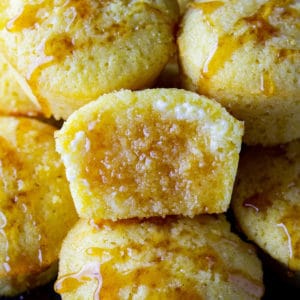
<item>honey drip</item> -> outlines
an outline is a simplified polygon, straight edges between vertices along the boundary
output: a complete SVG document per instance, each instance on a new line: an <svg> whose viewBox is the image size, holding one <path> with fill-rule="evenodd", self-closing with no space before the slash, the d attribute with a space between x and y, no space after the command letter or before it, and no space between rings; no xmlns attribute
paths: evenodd
<svg viewBox="0 0 300 300"><path fill-rule="evenodd" d="M146 286L153 291L160 290L159 296L171 299L195 299L199 300L203 299L198 290L195 288L198 284L192 278L184 276L184 273L172 273L168 253L176 253L190 259L196 264L195 270L211 271L219 274L226 280L243 287L250 295L256 295L261 296L262 292L262 287L260 283L250 278L245 274L240 271L232 270L228 272L226 265L212 247L204 247L194 252L190 249L174 248L169 248L169 242L164 239L164 234L151 238L152 242L156 242L153 246L154 249L162 248L162 251L155 252L144 265L132 270L128 269L122 270L122 266L126 266L132 256L139 257L140 252L144 251L143 246L133 243L106 249L95 247L87 248L86 254L101 261L101 265L97 262L90 262L79 272L59 278L55 286L55 290L59 293L64 293L73 292L87 281L98 279L98 286L97 290L94 294L94 299L118 299L119 291L129 285L133 294L137 292L138 288L142 285ZM174 288L174 280L181 282L181 286Z"/></svg>
<svg viewBox="0 0 300 300"><path fill-rule="evenodd" d="M102 278L100 270L100 262L88 262L79 272L67 275L60 278L56 281L54 288L56 292L60 294L72 292L81 286L87 281L97 281L97 287L94 293L94 300L100 299L100 292L102 285Z"/></svg>
<svg viewBox="0 0 300 300"><path fill-rule="evenodd" d="M36 4L37 5L28 4L23 7L23 8L19 13L19 14L7 22L6 27L7 30L11 32L18 32L24 30L22 29L30 28L34 27L39 22L38 11L40 10L41 6L42 5Z"/></svg>
<svg viewBox="0 0 300 300"><path fill-rule="evenodd" d="M246 43L250 41L253 41L257 43L264 44L269 38L275 37L279 30L269 23L269 17L272 13L275 7L280 7L291 3L291 1L281 0L283 1L277 1L273 0L268 2L259 9L256 14L237 21L235 27L245 24L248 24L248 29L242 34L238 36L231 34L226 34L220 37L216 45L212 50L207 59L202 70L201 70L199 86L201 93L208 94L210 84L209 79L221 69L222 69L226 61L230 60L234 52L240 48ZM262 74L262 80L261 91L268 96L272 95L274 92L274 85L269 74ZM208 15L211 10L207 10Z"/></svg>

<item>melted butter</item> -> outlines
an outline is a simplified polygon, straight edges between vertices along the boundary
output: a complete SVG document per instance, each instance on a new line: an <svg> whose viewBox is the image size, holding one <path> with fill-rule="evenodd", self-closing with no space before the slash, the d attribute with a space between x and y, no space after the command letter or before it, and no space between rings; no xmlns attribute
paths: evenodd
<svg viewBox="0 0 300 300"><path fill-rule="evenodd" d="M274 81L273 81L271 76L269 72L268 71L264 71L261 76L261 84L260 89L266 97L274 95L275 87Z"/></svg>
<svg viewBox="0 0 300 300"><path fill-rule="evenodd" d="M10 20L9 21L6 25L6 29L11 32L18 32L23 30L24 29L31 28L38 24L40 20L38 16L38 12L41 8L43 6L39 4L31 5L33 4L28 4L23 7L23 8L19 13L19 14Z"/></svg>

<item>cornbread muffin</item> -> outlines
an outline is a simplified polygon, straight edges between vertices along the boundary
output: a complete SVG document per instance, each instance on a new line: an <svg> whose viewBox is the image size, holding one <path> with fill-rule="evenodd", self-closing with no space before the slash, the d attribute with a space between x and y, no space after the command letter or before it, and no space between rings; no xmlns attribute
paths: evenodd
<svg viewBox="0 0 300 300"><path fill-rule="evenodd" d="M255 243L276 260L283 264L291 270L297 272L300 280L300 166L300 140L296 140L288 144L271 148L249 147L242 152L238 172L237 179L233 194L232 205L233 212L239 226L246 236Z"/></svg>
<svg viewBox="0 0 300 300"><path fill-rule="evenodd" d="M2 55L0 53L0 114L13 115L17 115L36 116L41 114L41 109L39 105L31 102L16 80L14 75L12 71Z"/></svg>
<svg viewBox="0 0 300 300"><path fill-rule="evenodd" d="M237 118L245 121L245 128L244 143L251 144L274 145L291 141L300 137L300 12L300 1L277 1L273 0L237 1L233 0L223 1L203 1L197 0L190 3L182 21L178 38L179 54L183 84L186 88L216 99L223 105Z"/></svg>
<svg viewBox="0 0 300 300"><path fill-rule="evenodd" d="M85 220L80 220L69 233L64 241L60 254L59 273L55 286L56 291L61 295L63 300L72 299L175 299L221 299L239 300L244 299L260 299L264 291L261 264L252 245L245 243L236 235L230 232L230 226L223 215L216 216L202 215L193 219L182 217L153 218L139 221L135 219L119 221L115 223L107 221L95 226Z"/></svg>
<svg viewBox="0 0 300 300"><path fill-rule="evenodd" d="M123 88L140 89L151 86L175 50L174 31L178 15L178 8L176 1L170 0L134 0L129 1L121 0L104 1L92 0L59 0L55 1L45 0L23 0L19 1L5 1L0 7L0 46L7 59L20 75L19 81L32 100L38 100L47 116L52 114L57 118L66 118L74 111L86 103L96 99L102 94Z"/></svg>
<svg viewBox="0 0 300 300"><path fill-rule="evenodd" d="M56 132L56 149L60 153L65 166L76 209L80 217L93 219L97 222L103 219L121 219L135 217L167 216L171 214L193 216L200 213L219 213L227 210L231 196L233 184L236 173L243 130L243 124L235 119L216 102L187 91L176 89L151 89L135 92L125 90L101 96L97 101L88 104L72 114L64 124L61 130Z"/></svg>
<svg viewBox="0 0 300 300"><path fill-rule="evenodd" d="M77 217L65 176L63 166L55 150L53 134L55 129L38 121L24 118L0 117L0 258L0 296L12 296L34 287L44 284L52 279L56 275L58 254L62 240L67 232L76 221Z"/></svg>

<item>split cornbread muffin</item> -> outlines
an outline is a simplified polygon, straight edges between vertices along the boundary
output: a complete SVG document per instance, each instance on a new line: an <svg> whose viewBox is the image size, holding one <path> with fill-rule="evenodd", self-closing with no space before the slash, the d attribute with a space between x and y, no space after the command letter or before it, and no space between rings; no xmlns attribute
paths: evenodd
<svg viewBox="0 0 300 300"><path fill-rule="evenodd" d="M33 103L23 90L15 78L13 71L0 53L0 114L10 115L14 115L33 116L41 115L41 108L38 103Z"/></svg>
<svg viewBox="0 0 300 300"><path fill-rule="evenodd" d="M290 275L295 272L294 276L298 276L298 285L299 287L300 269L300 139L284 145L270 148L250 147L242 151L235 188L233 193L232 206L233 212L238 225L247 238L252 241L281 264L291 271Z"/></svg>
<svg viewBox="0 0 300 300"><path fill-rule="evenodd" d="M188 91L177 89L150 89L136 92L125 90L104 95L97 100L84 106L72 114L56 134L56 147L65 165L71 191L79 217L94 219L97 222L107 218L112 220L139 217L165 216L171 214L191 216L201 213L218 213L226 211L229 205L238 162L243 130L243 123L235 119L217 102Z"/></svg>
<svg viewBox="0 0 300 300"><path fill-rule="evenodd" d="M46 115L65 119L74 111L86 103L96 99L102 94L123 88L136 89L141 89L152 85L159 74L175 51L174 31L178 15L178 7L176 1L168 0L127 1L123 0L102 1L94 0L59 0L55 1L45 0L22 0L20 1L2 1L0 7L0 50L19 75L18 79L23 88L31 99L40 103Z"/></svg>
<svg viewBox="0 0 300 300"><path fill-rule="evenodd" d="M216 99L223 105L237 118L245 121L245 128L244 143L251 144L274 145L288 142L300 137L300 8L300 2L295 0L260 0L250 1L246 0L210 1L195 0L190 3L181 24L178 38L179 58L181 66L183 85L186 88Z"/></svg>
<svg viewBox="0 0 300 300"><path fill-rule="evenodd" d="M68 231L77 220L77 216L65 176L65 170L55 149L53 136L55 128L32 119L9 117L0 117L0 296L12 296L47 283L56 276L58 255L62 241Z"/></svg>
<svg viewBox="0 0 300 300"><path fill-rule="evenodd" d="M221 294L222 299L234 300L247 299L261 299L264 292L261 264L252 245L245 243L236 235L230 232L230 226L223 215L202 215L194 218L181 217L152 218L145 220L130 219L116 222L104 221L96 225L86 220L80 220L71 230L64 241L60 254L58 278L55 285L55 290L61 295L63 300L98 299L219 299Z"/></svg>

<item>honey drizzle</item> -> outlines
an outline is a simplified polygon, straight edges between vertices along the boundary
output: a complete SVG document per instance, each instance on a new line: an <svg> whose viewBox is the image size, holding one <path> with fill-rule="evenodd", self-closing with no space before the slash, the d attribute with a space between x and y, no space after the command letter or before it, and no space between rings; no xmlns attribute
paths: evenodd
<svg viewBox="0 0 300 300"><path fill-rule="evenodd" d="M38 55L29 67L26 76L26 78L33 91L35 95L38 95L38 98L43 110L46 115L51 115L51 110L49 106L48 101L41 96L38 91L38 78L40 74L43 69L60 61L64 59L67 55L72 55L75 48L74 41L65 34L60 34L51 38L43 39L39 46L37 48L37 55Z"/></svg>
<svg viewBox="0 0 300 300"><path fill-rule="evenodd" d="M41 9L41 5L37 4L26 4L20 11L17 15L8 21L6 25L6 29L10 32L18 32L24 30L22 29L30 28L34 27L39 22L39 18L37 16L38 11Z"/></svg>
<svg viewBox="0 0 300 300"><path fill-rule="evenodd" d="M94 293L94 300L100 300L100 292L102 285L102 276L100 271L101 263L93 261L85 264L79 272L67 275L62 277L55 282L54 289L57 293L61 294L65 293L69 293L75 290L81 286L87 281L96 280L97 282L97 287Z"/></svg>
<svg viewBox="0 0 300 300"><path fill-rule="evenodd" d="M234 25L237 26L245 22L250 25L247 31L243 34L239 36L235 36L232 34L226 34L218 39L217 43L207 58L201 71L199 84L200 92L208 94L210 84L209 79L218 72L231 57L235 51L241 47L247 42L252 40L262 44L278 33L278 29L273 26L269 23L268 19L275 7L280 7L288 4L292 2L291 0L282 0L278 1L272 0L263 5L254 15L238 20L238 22ZM275 87L270 75L269 73L264 72L261 77L261 91L267 96L273 95ZM202 11L209 14L215 10L213 8L209 9L207 8ZM204 4L209 7L210 2Z"/></svg>
<svg viewBox="0 0 300 300"><path fill-rule="evenodd" d="M119 263L125 263L131 258L128 256L136 256L136 253L131 251L143 252L143 247L137 243L136 244L124 245L122 247L106 248L91 247L86 250L86 254L101 260L101 267L98 262L89 262L87 265L93 270L97 269L100 274L100 266L102 275L96 275L102 278L100 290L98 285L98 289L94 295L94 299L96 299L95 295L100 299L100 297L106 299L106 297L114 299L118 296L120 290L130 283L134 294L140 285L145 285L154 290L159 286L163 287L167 287L174 278L174 274L170 273L168 263L169 265L168 255L155 254L150 261L145 262L145 265L133 270L121 271L116 269L114 259ZM174 253L179 253L186 257L191 257L197 265L196 270L212 270L212 272L217 272L224 277L223 279L238 285L252 295L262 296L263 288L261 283L251 278L247 275L238 270L226 271L226 265L212 247L205 246L200 253L198 252L193 255L191 249L174 248L168 249L168 242L164 238L163 234L151 240L155 242L154 248L161 248ZM84 280L90 281L94 276L86 273L84 267L82 271L61 277L55 285L55 290L59 293L71 293L84 284ZM183 278L182 287L172 288L160 292L160 296L165 296L171 299L194 299L201 300L203 298L195 288L196 284L191 278ZM160 279L159 281L156 274L160 274ZM101 296L99 293L101 288Z"/></svg>

